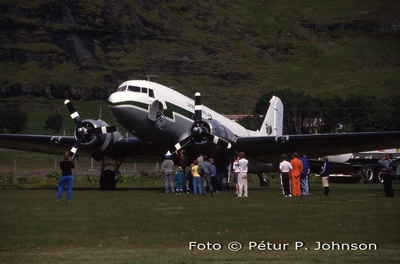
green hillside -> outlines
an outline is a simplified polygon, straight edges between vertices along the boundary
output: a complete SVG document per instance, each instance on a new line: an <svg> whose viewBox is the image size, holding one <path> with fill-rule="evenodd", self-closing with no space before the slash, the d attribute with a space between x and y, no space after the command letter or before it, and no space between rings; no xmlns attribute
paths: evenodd
<svg viewBox="0 0 400 264"><path fill-rule="evenodd" d="M288 88L319 97L362 93L379 96L387 94L400 95L400 32L400 2L393 0L374 1L370 0L307 1L293 0L249 1L245 0L197 1L178 0L174 1L137 0L93 1L29 1L25 0L13 1L1 0L0 96L4 98L14 96L43 96L47 98L70 98L74 100L105 99L122 82L128 79L143 78L147 73L159 76L157 81L190 96L196 91L202 92L205 104L224 113L251 113L259 96L269 91Z"/></svg>

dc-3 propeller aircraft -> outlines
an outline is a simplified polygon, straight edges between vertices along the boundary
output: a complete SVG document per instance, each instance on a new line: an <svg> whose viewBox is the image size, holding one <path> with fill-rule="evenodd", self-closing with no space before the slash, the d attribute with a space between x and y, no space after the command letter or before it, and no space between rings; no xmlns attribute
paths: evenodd
<svg viewBox="0 0 400 264"><path fill-rule="evenodd" d="M394 147L400 144L400 132L368 132L333 134L282 135L283 105L280 99L274 96L270 101L270 105L259 130L251 131L222 115L202 105L200 93L196 93L194 100L166 86L147 80L130 80L121 84L116 91L108 97L109 110L121 126L134 136L124 136L114 127L99 119L86 119L82 120L70 101L66 99L65 104L76 126L74 136L29 135L25 134L0 134L0 148L6 148L31 151L58 155L72 146L69 155L74 156L78 151L89 154L94 159L101 162L100 185L101 189L114 189L118 180L120 166L123 162L158 161L169 151L178 163L180 151L184 149L189 162L194 159L201 153L207 154L215 158L221 185L228 172L235 154L243 151L250 162L249 172L260 174L269 170L277 170L276 164L280 161L280 154L304 151L310 159L322 156ZM265 181L260 175L260 181L263 185ZM116 162L109 163L110 159Z"/></svg>

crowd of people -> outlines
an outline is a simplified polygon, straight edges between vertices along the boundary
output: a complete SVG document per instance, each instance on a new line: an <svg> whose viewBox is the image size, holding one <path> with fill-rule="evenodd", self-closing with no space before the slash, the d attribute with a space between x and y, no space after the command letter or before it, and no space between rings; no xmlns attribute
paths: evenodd
<svg viewBox="0 0 400 264"><path fill-rule="evenodd" d="M308 161L304 153L299 154L297 153L293 153L290 163L286 154L283 154L281 163L279 165L281 184L282 188L282 192L285 197L300 196L306 196L310 195L309 178L310 170L310 166ZM324 196L329 196L329 184L330 166L328 158L324 156L323 163L320 173L322 184L324 192Z"/></svg>
<svg viewBox="0 0 400 264"><path fill-rule="evenodd" d="M174 193L179 196L184 190L186 188L187 193L200 194L205 195L208 191L213 196L218 193L217 182L217 169L213 158L203 154L200 154L197 159L193 160L189 167L187 164L187 158L185 154L185 150L179 151L180 160L179 165L175 171L175 166L170 153L165 154L165 158L161 165L161 172L164 182L165 193ZM241 152L234 161L233 166L234 177L237 190L236 193L236 197L248 197L248 186L247 182L248 162L243 152ZM186 186L185 186L185 177L187 180Z"/></svg>
<svg viewBox="0 0 400 264"><path fill-rule="evenodd" d="M201 194L205 195L207 191L213 196L218 192L217 185L217 173L213 158L208 158L208 156L200 154L198 158L193 161L187 170L186 165L187 160L184 149L180 153L180 166L174 171L174 163L170 158L171 154L166 154L166 158L163 162L161 172L164 179L165 193L174 193L178 195L182 193L186 187L187 193ZM310 186L309 182L310 166L308 161L304 153L293 153L291 160L289 162L287 155L283 153L279 166L281 187L284 197L302 196L306 196L310 195ZM248 197L248 185L247 176L249 163L242 151L235 158L233 162L233 179L236 189L235 197L244 198ZM385 195L388 197L394 197L390 169L393 159L389 153L378 162L381 163L384 182ZM322 166L319 173L323 189L323 196L329 196L330 189L329 185L330 165L328 157L324 157ZM187 178L187 185L183 184Z"/></svg>
<svg viewBox="0 0 400 264"><path fill-rule="evenodd" d="M205 195L207 191L213 196L218 193L217 184L217 171L213 158L200 154L197 159L193 160L190 166L187 166L187 158L184 150L179 152L180 162L179 166L175 170L175 164L171 157L171 153L165 154L165 158L161 166L161 172L164 182L165 193L174 193L178 195L182 194L186 188L186 193L201 194ZM292 158L289 163L286 153L281 156L282 160L279 165L280 177L282 192L285 197L302 196L306 196L310 195L309 179L310 167L308 160L304 154L293 153ZM248 183L247 178L249 161L245 157L244 153L240 152L233 161L233 176L236 189L236 197L241 198L248 198ZM74 165L68 151L64 155L64 160L60 162L60 166L62 173L59 183L56 200L59 201L63 193L66 186L68 187L68 201L72 200L72 192L73 176L72 171ZM386 197L393 197L394 193L392 183L392 172L393 158L391 154L386 154L379 162L382 166L383 183ZM320 173L324 196L329 196L329 185L330 165L328 157L324 157Z"/></svg>
<svg viewBox="0 0 400 264"><path fill-rule="evenodd" d="M190 166L186 169L187 160L184 149L179 153L180 157L180 165L175 172L174 167L174 163L171 158L171 154L167 153L161 167L161 173L164 179L165 193L173 193L180 195L184 190L185 177L187 180L186 189L187 193L200 194L204 194L208 191L212 196L218 192L217 185L217 178L216 167L214 164L214 159L202 154L192 162ZM300 196L306 196L310 194L309 182L310 166L306 157L304 154L293 153L290 163L286 155L282 155L282 161L279 165L282 192L285 197ZM233 179L236 189L235 197L244 198L248 197L248 185L247 176L249 163L242 151L235 158L233 164ZM329 195L329 175L330 171L328 158L324 156L324 163L321 169L321 179L325 197Z"/></svg>

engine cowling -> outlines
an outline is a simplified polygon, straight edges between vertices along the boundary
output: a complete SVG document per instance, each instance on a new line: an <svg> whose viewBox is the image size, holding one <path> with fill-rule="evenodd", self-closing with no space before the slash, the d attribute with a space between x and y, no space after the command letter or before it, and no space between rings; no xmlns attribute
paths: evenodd
<svg viewBox="0 0 400 264"><path fill-rule="evenodd" d="M235 135L228 129L220 124L218 121L210 119L206 120L203 119L199 122L193 124L190 130L190 136L192 140L195 144L202 145L211 142L216 144L218 142L213 142L214 138L218 137L227 141L233 141Z"/></svg>
<svg viewBox="0 0 400 264"><path fill-rule="evenodd" d="M105 152L111 146L116 142L122 138L122 135L116 131L108 133L96 133L96 130L100 130L106 127L109 127L105 121L98 119L84 119L81 126L76 128L74 134L75 138L80 140L81 147L90 152L94 153L98 153Z"/></svg>

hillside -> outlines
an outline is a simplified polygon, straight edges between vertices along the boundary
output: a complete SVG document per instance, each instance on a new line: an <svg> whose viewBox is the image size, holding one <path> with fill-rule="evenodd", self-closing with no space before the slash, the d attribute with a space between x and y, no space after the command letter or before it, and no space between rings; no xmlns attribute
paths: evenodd
<svg viewBox="0 0 400 264"><path fill-rule="evenodd" d="M1 0L0 97L22 96L44 96L49 99L66 97L76 100L105 99L122 82L128 79L145 78L146 73L159 76L158 81L191 97L196 90L202 92L205 104L225 113L251 113L255 102L266 91L290 88L315 96L324 97L338 94L342 96L358 93L400 95L400 2L393 0L340 0L336 1L268 0L261 1L231 0L211 1L189 0L161 1L156 0L66 1L25 0L13 1Z"/></svg>

